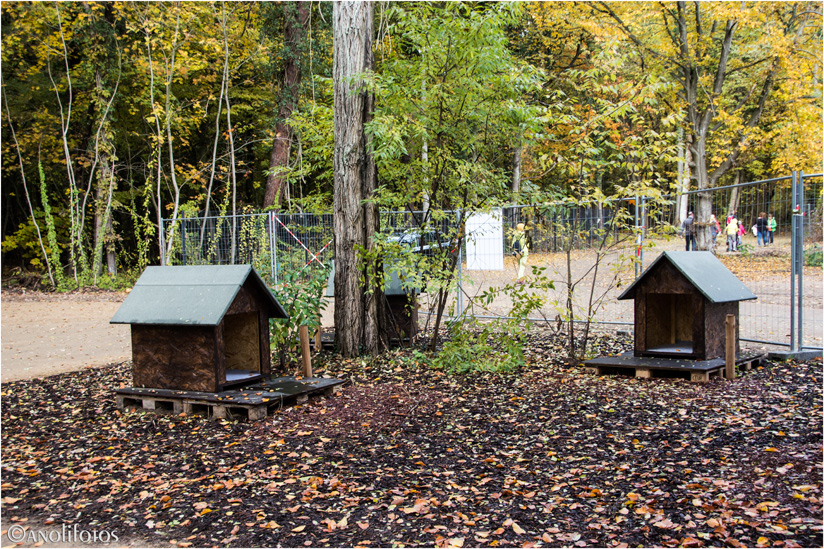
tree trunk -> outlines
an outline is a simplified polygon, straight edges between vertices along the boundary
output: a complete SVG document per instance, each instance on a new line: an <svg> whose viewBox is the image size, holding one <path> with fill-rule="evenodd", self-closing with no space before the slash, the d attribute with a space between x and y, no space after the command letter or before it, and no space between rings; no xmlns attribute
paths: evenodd
<svg viewBox="0 0 824 549"><path fill-rule="evenodd" d="M711 192L699 192L696 196L696 202L694 214L693 232L696 246L698 250L709 250L711 235L709 223L712 212ZM713 186L714 182L711 183L707 171L707 161L705 131L700 131L696 144L695 151L695 169L697 188L700 190L708 189Z"/></svg>
<svg viewBox="0 0 824 549"><path fill-rule="evenodd" d="M678 175L676 208L677 216L674 221L677 226L687 217L688 211L688 195L684 194L689 191L690 185L691 170L690 168L692 155L689 144L684 142L683 129L679 129L678 136L679 134L678 151L679 155L678 166Z"/></svg>
<svg viewBox="0 0 824 549"><path fill-rule="evenodd" d="M729 207L726 213L728 215L732 213L738 214L738 206L740 199L740 187L735 186L731 189ZM742 178L742 170L738 170L736 174L736 185L740 185Z"/></svg>
<svg viewBox="0 0 824 549"><path fill-rule="evenodd" d="M334 154L334 211L335 305L334 319L338 349L345 357L357 356L362 350L373 354L379 350L383 340L381 333L382 325L383 295L381 291L369 292L359 282L363 278L366 286L378 287L382 280L382 270L380 265L363 257L363 251L369 251L379 223L377 205L364 203L372 197L376 184L376 169L374 160L368 150L369 141L363 128L372 116L373 100L363 83L355 80L354 76L371 70L373 65L372 45L373 7L371 2L335 2L333 6L334 58L333 64L335 149Z"/></svg>
<svg viewBox="0 0 824 549"><path fill-rule="evenodd" d="M291 1L284 4L284 67L282 87L279 102L279 109L275 132L275 138L270 160L270 174L268 175L264 200L264 207L279 207L285 195L286 181L286 171L288 167L293 131L287 121L297 106L301 79L301 50L305 41L306 30L312 3L300 1Z"/></svg>
<svg viewBox="0 0 824 549"><path fill-rule="evenodd" d="M521 163L523 147L520 141L514 149L513 154L513 170L511 186L512 193L516 194L520 192L521 182Z"/></svg>
<svg viewBox="0 0 824 549"><path fill-rule="evenodd" d="M108 274L113 277L117 275L117 262L116 251L114 241L115 236L113 223L111 215L109 215L107 220L106 227L107 240L104 244L106 247L106 254Z"/></svg>

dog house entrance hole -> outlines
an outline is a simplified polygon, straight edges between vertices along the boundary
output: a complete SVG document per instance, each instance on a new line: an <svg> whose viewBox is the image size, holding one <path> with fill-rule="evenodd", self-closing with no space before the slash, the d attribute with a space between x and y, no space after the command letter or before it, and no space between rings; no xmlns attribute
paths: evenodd
<svg viewBox="0 0 824 549"><path fill-rule="evenodd" d="M683 355L693 354L693 332L695 309L692 296L688 294L648 294L646 301L646 334L647 340L646 351L650 352Z"/></svg>
<svg viewBox="0 0 824 549"><path fill-rule="evenodd" d="M224 339L226 363L226 378L224 386L238 385L261 378L261 364L259 334L259 319L257 313L227 314L224 319Z"/></svg>

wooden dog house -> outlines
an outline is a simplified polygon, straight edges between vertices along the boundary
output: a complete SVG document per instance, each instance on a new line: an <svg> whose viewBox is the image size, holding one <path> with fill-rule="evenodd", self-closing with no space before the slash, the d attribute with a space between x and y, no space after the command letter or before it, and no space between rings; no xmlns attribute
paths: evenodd
<svg viewBox="0 0 824 549"><path fill-rule="evenodd" d="M634 357L673 357L697 360L708 360L725 356L725 315L732 314L736 317L735 350L739 352L739 301L758 299L749 289L710 252L682 251L668 251L662 253L617 299L635 299L634 316L635 328Z"/></svg>
<svg viewBox="0 0 824 549"><path fill-rule="evenodd" d="M251 383L271 374L271 358L269 336L269 318L289 318L283 308L251 265L229 266L181 266L147 267L110 323L131 325L134 386L139 387L216 393L230 387Z"/></svg>

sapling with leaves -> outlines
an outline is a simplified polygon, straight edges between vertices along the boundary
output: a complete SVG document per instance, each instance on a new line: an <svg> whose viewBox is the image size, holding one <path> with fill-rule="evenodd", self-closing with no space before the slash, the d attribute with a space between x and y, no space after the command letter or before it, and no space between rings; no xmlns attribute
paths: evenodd
<svg viewBox="0 0 824 549"><path fill-rule="evenodd" d="M300 326L306 325L310 332L320 329L321 325L320 320L327 303L324 296L331 266L325 265L310 267L302 271L294 270L282 273L274 290L276 295L289 317L288 319L271 319L270 324L270 340L273 347L278 350L281 367L285 368L287 364L297 359L289 356L290 351L297 350L298 333Z"/></svg>
<svg viewBox="0 0 824 549"><path fill-rule="evenodd" d="M548 221L539 221L538 227L540 231L553 233L553 242L560 245L564 258L564 269L556 273L558 285L562 288L562 292L550 302L556 315L551 319L540 310L549 327L554 319L557 330L565 329L566 351L569 359L578 360L586 357L592 324L620 284L623 276L638 259L636 244L638 232L644 228L635 226L634 216L626 202L618 200L609 201L597 192L594 196L578 199L567 199L536 207L536 219ZM573 269L573 253L581 249L594 257L589 265L582 273ZM604 201L611 213L608 219L588 217L586 211L604 211ZM653 208L656 202L651 199L646 203L648 208Z"/></svg>
<svg viewBox="0 0 824 549"><path fill-rule="evenodd" d="M423 3L388 5L383 14L385 32L379 36L377 48L378 72L370 77L376 96L376 112L366 129L373 141L373 153L383 184L376 196L383 208L408 210L417 231L436 233L427 258L418 259L418 269L425 269L427 294L434 302L435 317L430 348L435 347L449 301L457 288L459 252L465 241L464 222L472 214L507 202L512 181L510 150L529 140L546 113L544 108L527 101L530 93L541 94L541 76L536 70L515 58L508 49L505 28L517 20L521 7L511 4L478 5L455 3L439 6ZM404 43L404 48L392 48L392 43Z"/></svg>
<svg viewBox="0 0 824 549"><path fill-rule="evenodd" d="M512 305L508 313L491 321L482 321L475 315L464 314L449 324L450 339L444 343L441 350L431 363L432 367L458 373L477 371L508 372L525 365L524 350L532 323L528 318L546 306L548 291L554 289L554 283L548 278L544 267L532 266L532 273L527 282L523 284L511 282L501 287L491 287L478 296L467 296L472 310L477 313L489 312L490 305L503 295L511 300Z"/></svg>

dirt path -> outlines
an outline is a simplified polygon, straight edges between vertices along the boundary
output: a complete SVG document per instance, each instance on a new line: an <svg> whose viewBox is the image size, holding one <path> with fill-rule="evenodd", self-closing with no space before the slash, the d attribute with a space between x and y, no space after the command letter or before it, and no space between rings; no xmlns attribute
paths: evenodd
<svg viewBox="0 0 824 549"><path fill-rule="evenodd" d="M2 337L0 341L0 370L2 382L41 377L129 360L131 356L129 325L110 325L109 321L127 295L125 292L89 291L64 294L18 291L2 291L0 302ZM759 297L759 301L742 303L742 319L748 321L742 328L742 337L766 341L788 341L790 310L788 243L776 243L783 257L769 257L767 250L754 252L750 257L720 253L721 260ZM819 347L822 343L822 268L807 267L805 271L805 343ZM463 307L469 307L472 298L491 286L500 286L513 280L515 271L512 258L507 256L505 271L464 271L466 298ZM563 280L566 267L564 254L533 254L529 264L545 267L547 276L554 280ZM597 319L624 322L631 328L633 317L631 302L609 299ZM575 251L573 259L573 272L577 278L591 266L591 255ZM550 320L556 316L552 301L563 301L564 285L558 282L542 314ZM487 311L477 310L476 314L507 314L512 302L505 296L497 299ZM673 239L647 254L646 266L664 249L680 249L681 240ZM322 316L323 327L334 325L334 302L330 299ZM623 286L609 290L610 299L616 297L633 278L632 269L621 274ZM422 308L427 309L427 296L421 296ZM583 284L580 299L587 298ZM429 317L421 314L421 324Z"/></svg>
<svg viewBox="0 0 824 549"><path fill-rule="evenodd" d="M0 311L2 334L0 360L1 382L39 377L127 360L131 357L130 334L128 325L112 325L108 323L127 294L111 292L78 292L66 294L14 291L3 291L0 300Z"/></svg>

